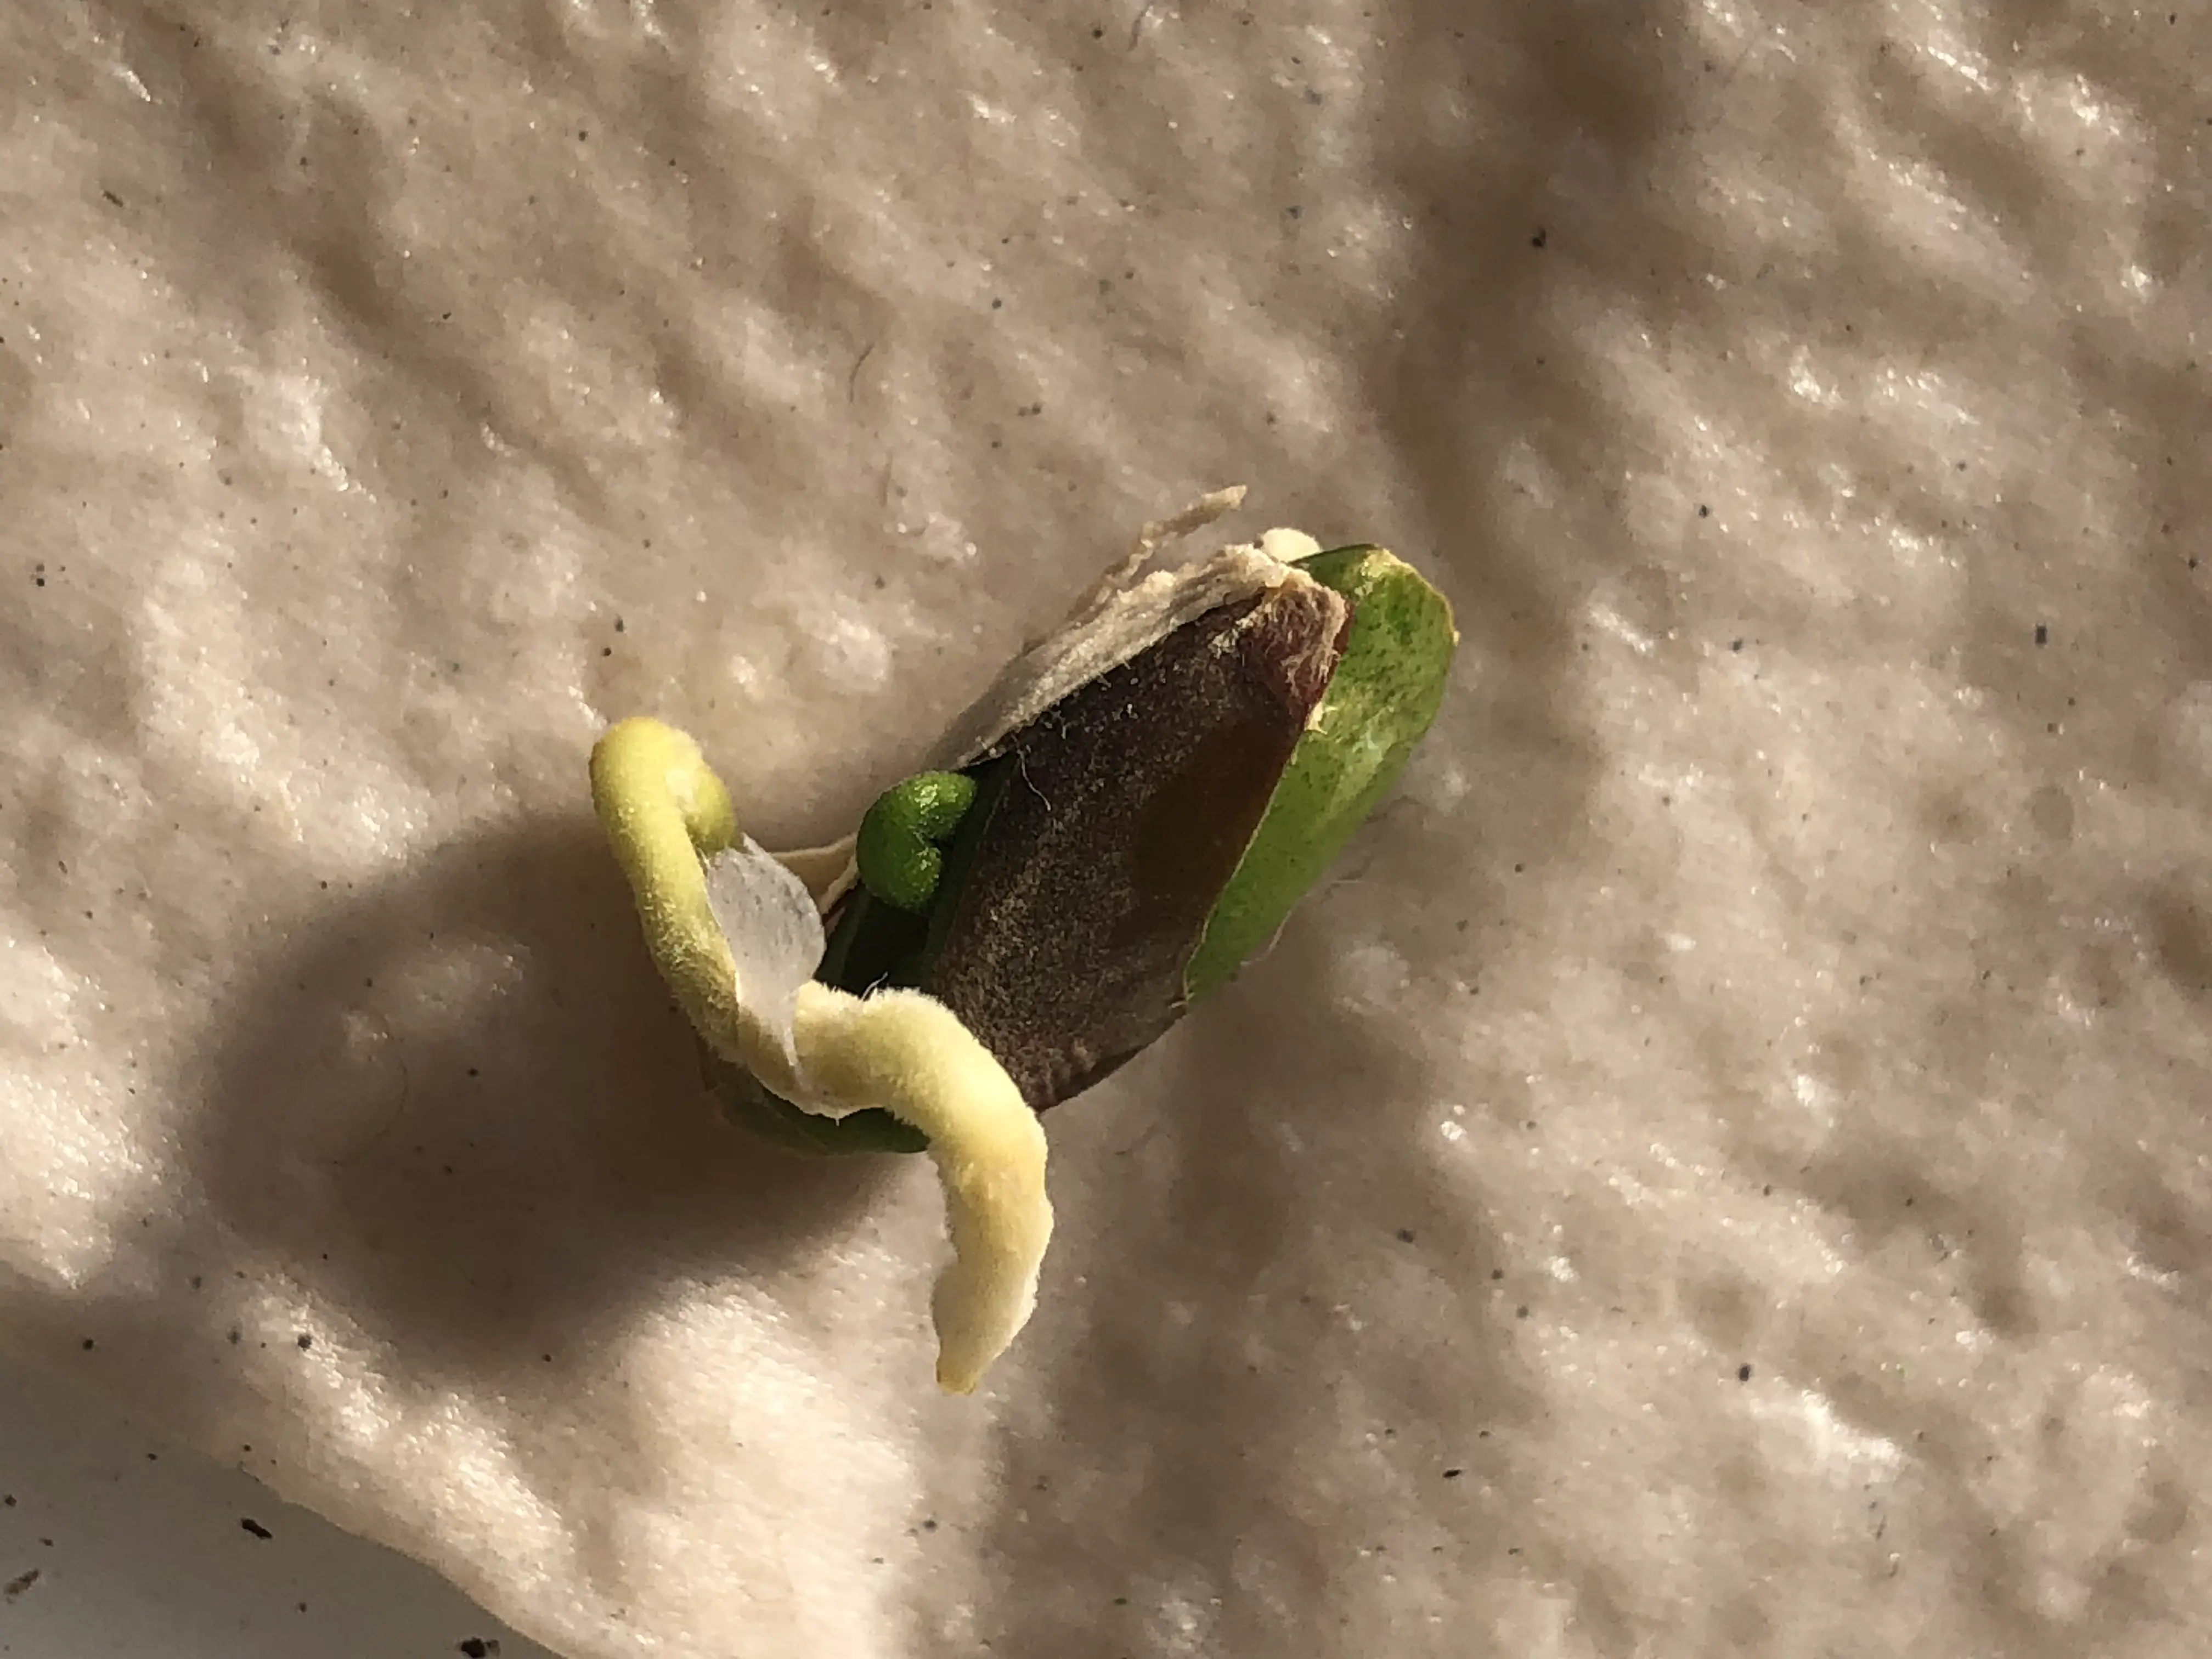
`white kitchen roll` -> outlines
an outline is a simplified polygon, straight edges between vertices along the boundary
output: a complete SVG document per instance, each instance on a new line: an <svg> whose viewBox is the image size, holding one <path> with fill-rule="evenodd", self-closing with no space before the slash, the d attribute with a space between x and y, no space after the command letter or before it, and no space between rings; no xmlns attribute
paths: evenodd
<svg viewBox="0 0 2212 1659"><path fill-rule="evenodd" d="M2027 0L1039 3L1037 0L11 0L0 40L0 1344L440 1570L513 1624L569 1655L1598 1659L1918 1654L2183 1659L2212 1632L2212 9ZM606 722L650 713L696 733L763 843L830 841L1147 520L1232 482L1252 489L1224 540L1282 525L1394 548L1450 593L1464 638L1453 693L1400 791L1262 961L1134 1065L1048 1118L1057 1231L1035 1323L973 1400L934 1392L927 1295L945 1247L926 1162L801 1163L719 1126L587 807L585 757Z"/></svg>

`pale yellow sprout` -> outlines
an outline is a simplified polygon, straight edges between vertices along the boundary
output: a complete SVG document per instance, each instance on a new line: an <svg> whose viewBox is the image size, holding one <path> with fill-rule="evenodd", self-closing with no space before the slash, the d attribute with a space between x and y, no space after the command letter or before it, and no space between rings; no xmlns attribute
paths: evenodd
<svg viewBox="0 0 2212 1659"><path fill-rule="evenodd" d="M944 1188L955 1259L939 1280L932 1300L939 1342L938 1382L951 1392L972 1393L988 1364L1011 1344L1034 1309L1038 1270L1050 1236L1053 1218L1045 1187L1046 1142L1042 1126L1001 1064L945 1005L916 990L887 990L864 998L810 981L797 994L796 1041L802 1073L815 1086L854 1106L880 1104L927 1135Z"/></svg>
<svg viewBox="0 0 2212 1659"><path fill-rule="evenodd" d="M933 1296L941 1387L969 1393L1029 1319L1051 1226L1043 1131L1002 1065L945 1005L918 991L890 991L860 998L812 981L824 945L820 915L806 880L741 835L726 793L690 737L654 720L629 719L608 730L591 757L594 804L633 892L653 959L708 1045L801 1109L832 1118L878 1106L924 1133L941 1178L955 1256Z"/></svg>

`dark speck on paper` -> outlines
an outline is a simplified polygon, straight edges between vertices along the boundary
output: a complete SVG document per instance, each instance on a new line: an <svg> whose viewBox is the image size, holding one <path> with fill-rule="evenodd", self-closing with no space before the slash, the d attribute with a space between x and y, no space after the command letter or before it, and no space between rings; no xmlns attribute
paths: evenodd
<svg viewBox="0 0 2212 1659"><path fill-rule="evenodd" d="M1464 1472L1462 1468L1458 1467L1447 1468L1443 1472L1443 1478L1449 1480L1455 1480L1462 1477Z"/></svg>
<svg viewBox="0 0 2212 1659"><path fill-rule="evenodd" d="M1400 1228L1395 1235L1401 1243L1410 1243L1415 1242L1416 1235L1412 1228Z"/></svg>
<svg viewBox="0 0 2212 1659"><path fill-rule="evenodd" d="M4 1594L5 1601L14 1602L38 1582L41 1576L41 1569L32 1568L8 1581L0 1594Z"/></svg>
<svg viewBox="0 0 2212 1659"><path fill-rule="evenodd" d="M1753 1374L1753 1367L1747 1363L1739 1366L1737 1376L1740 1382L1748 1382Z"/></svg>
<svg viewBox="0 0 2212 1659"><path fill-rule="evenodd" d="M2033 635L2034 643L2039 647L2048 644L2049 632L2047 625L2039 623L2035 626Z"/></svg>
<svg viewBox="0 0 2212 1659"><path fill-rule="evenodd" d="M274 1536L270 1531L252 1517L242 1517L240 1523L242 1529L258 1539L267 1540Z"/></svg>
<svg viewBox="0 0 2212 1659"><path fill-rule="evenodd" d="M1547 229L1540 227L1532 236L1530 244L1533 248L1539 250L1545 248L1547 243L1548 237Z"/></svg>
<svg viewBox="0 0 2212 1659"><path fill-rule="evenodd" d="M298 1335L296 1340L298 1348L303 1352L311 1350L313 1340L311 1334L302 1333Z"/></svg>
<svg viewBox="0 0 2212 1659"><path fill-rule="evenodd" d="M456 1644L457 1651L471 1659L490 1659L501 1652L499 1640L470 1637Z"/></svg>

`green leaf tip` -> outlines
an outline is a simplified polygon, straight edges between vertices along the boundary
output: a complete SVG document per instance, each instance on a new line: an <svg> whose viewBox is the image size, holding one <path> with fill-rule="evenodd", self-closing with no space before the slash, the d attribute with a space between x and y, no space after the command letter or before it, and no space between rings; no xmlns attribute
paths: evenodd
<svg viewBox="0 0 2212 1659"><path fill-rule="evenodd" d="M954 834L975 797L975 781L957 772L930 771L910 776L881 794L865 815L858 833L855 853L860 880L872 896L902 910L919 913L928 908L944 871L944 856L939 846Z"/></svg>
<svg viewBox="0 0 2212 1659"><path fill-rule="evenodd" d="M1297 568L1346 598L1354 608L1350 638L1313 722L1302 737L1249 845L1208 920L1204 935L1186 970L1185 984L1193 1001L1224 984L1249 957L1272 939L1299 899L1317 883L1397 779L1441 706L1458 639L1449 601L1413 567L1384 549L1355 544L1297 560Z"/></svg>

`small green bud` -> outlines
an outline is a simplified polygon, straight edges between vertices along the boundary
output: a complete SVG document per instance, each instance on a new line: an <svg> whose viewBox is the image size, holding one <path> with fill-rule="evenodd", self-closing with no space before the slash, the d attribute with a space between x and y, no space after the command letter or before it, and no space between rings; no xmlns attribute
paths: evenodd
<svg viewBox="0 0 2212 1659"><path fill-rule="evenodd" d="M976 796L973 780L954 772L927 772L908 777L880 796L866 814L858 833L855 853L860 878L868 892L888 904L908 912L925 911L938 887L945 860L939 845L951 837Z"/></svg>

